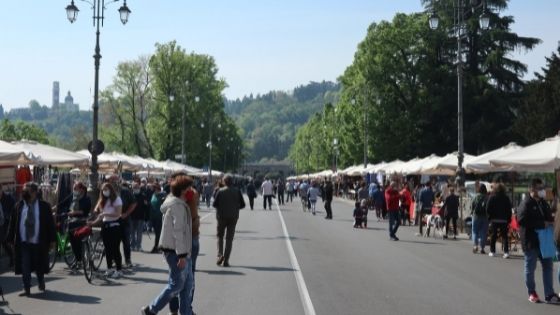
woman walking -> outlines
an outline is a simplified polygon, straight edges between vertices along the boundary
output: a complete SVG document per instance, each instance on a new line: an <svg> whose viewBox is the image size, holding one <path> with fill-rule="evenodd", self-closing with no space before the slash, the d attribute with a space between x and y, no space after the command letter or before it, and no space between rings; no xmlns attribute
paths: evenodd
<svg viewBox="0 0 560 315"><path fill-rule="evenodd" d="M317 184L316 182L312 182L311 188L309 189L308 194L309 201L311 205L311 210L313 215L317 214L316 213L316 205L318 197L320 194L320 192L318 188L317 189Z"/></svg>
<svg viewBox="0 0 560 315"><path fill-rule="evenodd" d="M156 314L164 308L171 300L174 296L179 296L180 314L185 314L193 312L188 308L190 288L187 288L186 282L188 277L192 277L192 269L190 260L192 245L192 219L190 210L187 205L186 200L187 191L189 187L190 180L185 176L181 175L174 178L171 183L171 193L166 199L161 207L163 215L163 224L160 241L160 248L168 265L169 271L169 281L167 286L161 291L160 295L153 300L151 304L142 308L141 313L145 315L149 315Z"/></svg>
<svg viewBox="0 0 560 315"><path fill-rule="evenodd" d="M96 206L95 211L103 221L102 230L102 236L106 254L107 266L107 270L105 276L117 279L122 277L122 256L120 252L120 244L122 240L122 232L119 220L122 214L122 201L120 197L119 198L112 184L106 182L102 187L98 202ZM117 269L112 269L115 263Z"/></svg>
<svg viewBox="0 0 560 315"><path fill-rule="evenodd" d="M486 210L487 198L487 191L486 187L483 183L480 187L478 192L471 205L472 227L473 249L473 253L478 253L480 247L480 254L486 254L485 250L487 234L488 230L488 215Z"/></svg>

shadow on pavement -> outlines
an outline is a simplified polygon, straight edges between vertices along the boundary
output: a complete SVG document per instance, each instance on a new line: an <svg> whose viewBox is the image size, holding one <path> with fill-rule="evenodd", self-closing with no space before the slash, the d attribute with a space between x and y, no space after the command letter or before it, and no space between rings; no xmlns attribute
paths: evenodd
<svg viewBox="0 0 560 315"><path fill-rule="evenodd" d="M126 277L126 276L122 278L130 281L135 284L141 283L145 283L164 284L168 284L168 280L162 280L150 278L134 277Z"/></svg>
<svg viewBox="0 0 560 315"><path fill-rule="evenodd" d="M293 268L277 267L270 267L252 266L232 266L234 267L248 269L250 269L258 271L274 271L272 272L285 271L291 272L295 271Z"/></svg>
<svg viewBox="0 0 560 315"><path fill-rule="evenodd" d="M13 310L10 308L9 303L8 301L1 301L0 304L0 315L8 314L11 315L24 315L20 313L17 313Z"/></svg>
<svg viewBox="0 0 560 315"><path fill-rule="evenodd" d="M62 302L82 304L101 304L101 299L94 296L78 295L64 292L48 290L42 293L31 294L30 298L33 299Z"/></svg>
<svg viewBox="0 0 560 315"><path fill-rule="evenodd" d="M167 274L168 272L168 270L167 269L148 267L150 266L135 266L134 269L134 273L139 272L158 273L162 273Z"/></svg>
<svg viewBox="0 0 560 315"><path fill-rule="evenodd" d="M200 272L205 273L209 275L226 275L241 276L245 275L245 273L229 270L205 270L197 269L196 272Z"/></svg>
<svg viewBox="0 0 560 315"><path fill-rule="evenodd" d="M18 292L22 291L23 289L22 283L22 279L20 275L7 276L4 274L0 277L4 295L7 295L11 293ZM45 279L48 288L48 283L54 281L62 279L62 277L53 277L45 274ZM32 290L37 284L34 274L32 274ZM85 277L84 280L85 282Z"/></svg>

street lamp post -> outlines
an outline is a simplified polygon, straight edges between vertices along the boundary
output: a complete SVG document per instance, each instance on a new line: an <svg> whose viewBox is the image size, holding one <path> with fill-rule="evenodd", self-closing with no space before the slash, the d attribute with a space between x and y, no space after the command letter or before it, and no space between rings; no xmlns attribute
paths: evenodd
<svg viewBox="0 0 560 315"><path fill-rule="evenodd" d="M463 166L464 158L464 141L463 118L463 71L462 48L462 41L466 33L466 26L464 13L467 6L464 0L455 0L454 4L455 14L454 24L453 28L457 43L456 59L457 63L457 92L458 144L458 164L456 181L459 187L463 187L465 178L465 170ZM484 8L479 18L479 25L482 30L486 30L489 28L490 18L486 10L486 1L482 0L481 4L476 4L471 1L471 8L473 12L481 7ZM429 19L429 25L432 30L437 29L439 24L439 18L434 8L430 14Z"/></svg>
<svg viewBox="0 0 560 315"><path fill-rule="evenodd" d="M212 151L213 147L212 136L212 120L211 118L208 125L209 133L209 140L206 145L209 149L209 159L208 180L211 184L212 182ZM217 128L221 129L221 125L219 122ZM204 128L204 123L201 123L201 128Z"/></svg>
<svg viewBox="0 0 560 315"><path fill-rule="evenodd" d="M92 188L97 189L98 177L98 154L100 154L101 146L98 139L98 121L99 99L99 72L101 55L100 52L100 45L99 41L100 37L100 27L103 26L105 8L105 0L93 0L92 4L93 18L93 24L96 29L96 42L94 58L95 73L94 80L94 91L93 114L93 126L91 155L92 155L90 184L91 183ZM72 0L70 5L65 8L68 20L72 23L76 22L79 10ZM123 4L118 10L123 25L127 23L131 12L126 3L126 0L124 0ZM117 0L111 2L117 2Z"/></svg>

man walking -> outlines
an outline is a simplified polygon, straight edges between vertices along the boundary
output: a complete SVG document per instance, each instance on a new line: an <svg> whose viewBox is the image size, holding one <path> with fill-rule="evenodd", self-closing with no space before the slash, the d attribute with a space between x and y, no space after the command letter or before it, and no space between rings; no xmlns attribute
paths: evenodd
<svg viewBox="0 0 560 315"><path fill-rule="evenodd" d="M135 209L130 216L131 222L131 250L136 251L141 251L142 237L144 229L144 223L146 219L148 212L148 201L146 193L142 190L139 183L135 182L132 184L133 190L133 194L136 205Z"/></svg>
<svg viewBox="0 0 560 315"><path fill-rule="evenodd" d="M273 192L273 186L272 182L267 178L269 177L265 177L265 181L262 183L261 187L263 198L263 209L266 210L267 206L267 200L268 202L269 210L272 210L271 207Z"/></svg>
<svg viewBox="0 0 560 315"><path fill-rule="evenodd" d="M204 198L206 202L207 208L210 208L211 203L211 199L214 191L214 188L210 182L208 182L205 178L203 186L203 190Z"/></svg>
<svg viewBox="0 0 560 315"><path fill-rule="evenodd" d="M256 189L253 180L250 180L249 183L246 188L246 192L249 200L250 209L253 210L254 208L254 200L257 196Z"/></svg>
<svg viewBox="0 0 560 315"><path fill-rule="evenodd" d="M21 295L30 296L31 278L31 272L35 271L37 278L39 291L46 291L44 276L49 272L49 249L54 246L56 239L55 225L51 211L51 206L47 203L38 199L38 184L29 182L24 185L22 193L22 200L16 205L16 209L10 224L8 235L8 242L14 246L15 252L15 273L22 275L24 291Z"/></svg>
<svg viewBox="0 0 560 315"><path fill-rule="evenodd" d="M423 236L423 216L432 214L432 209L434 198L434 194L430 182L427 182L424 188L420 192L419 198L420 206L419 205L420 211L418 214L419 236ZM427 235L429 236L430 232L428 225Z"/></svg>
<svg viewBox="0 0 560 315"><path fill-rule="evenodd" d="M325 210L327 215L326 215L325 219L332 219L332 207L333 193L334 191L332 182L328 179L325 182L323 190L324 198L323 198Z"/></svg>
<svg viewBox="0 0 560 315"><path fill-rule="evenodd" d="M400 195L397 189L397 184L393 181L390 185L385 192L385 196L387 207L388 214L389 218L389 235L391 240L396 241L400 240L396 237L396 233L400 225L399 214L399 205Z"/></svg>
<svg viewBox="0 0 560 315"><path fill-rule="evenodd" d="M278 201L280 205L284 205L284 198L285 186L282 180L278 180L277 185L277 189Z"/></svg>
<svg viewBox="0 0 560 315"><path fill-rule="evenodd" d="M226 186L217 191L213 205L216 210L217 228L217 234L218 240L217 244L218 250L218 254L217 265L221 265L224 267L229 267L229 258L230 258L235 231L236 224L239 217L239 210L245 208L245 203L242 194L237 188L233 186L232 175L226 174L223 180L225 185ZM225 251L224 250L224 233L226 238Z"/></svg>
<svg viewBox="0 0 560 315"><path fill-rule="evenodd" d="M536 230L543 229L548 226L553 225L554 221L550 207L544 199L546 195L542 180L535 178L531 183L529 194L522 202L519 207L517 212L521 242L524 254L525 268L525 282L529 296L529 301L533 303L539 303L540 299L536 292L535 277L534 273L536 268L537 259L541 260L545 298L546 303L560 303L560 298L553 290L553 262L552 258L544 258L541 256L539 240Z"/></svg>

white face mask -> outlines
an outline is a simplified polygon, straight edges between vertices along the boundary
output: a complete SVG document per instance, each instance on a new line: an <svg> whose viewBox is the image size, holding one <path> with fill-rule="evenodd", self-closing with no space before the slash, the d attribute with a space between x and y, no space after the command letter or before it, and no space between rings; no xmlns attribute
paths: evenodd
<svg viewBox="0 0 560 315"><path fill-rule="evenodd" d="M538 193L539 198L544 199L546 196L546 190L542 189L543 190L539 190Z"/></svg>
<svg viewBox="0 0 560 315"><path fill-rule="evenodd" d="M103 196L107 197L106 198L110 197L110 191L108 190L103 190Z"/></svg>

